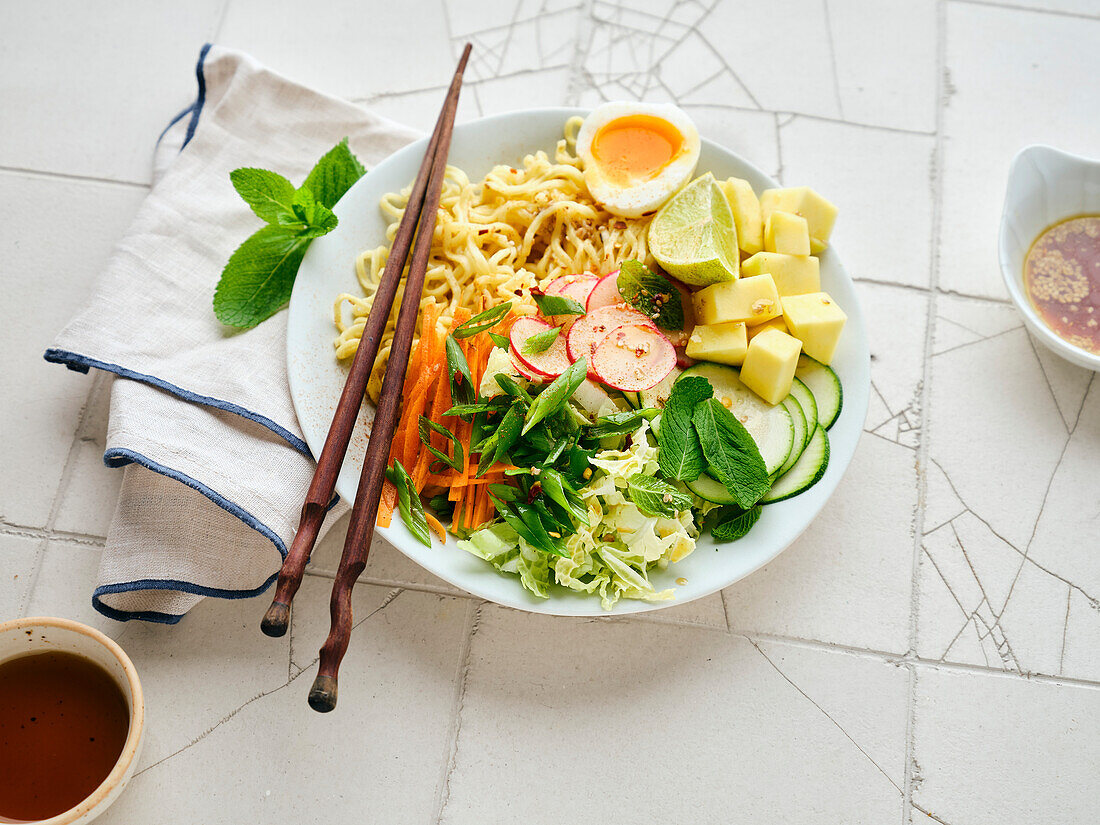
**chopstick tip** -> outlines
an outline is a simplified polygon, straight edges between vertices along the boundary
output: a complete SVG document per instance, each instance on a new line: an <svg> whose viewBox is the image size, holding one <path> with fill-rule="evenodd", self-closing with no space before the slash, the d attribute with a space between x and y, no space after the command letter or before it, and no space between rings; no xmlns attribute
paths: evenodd
<svg viewBox="0 0 1100 825"><path fill-rule="evenodd" d="M336 677L320 674L316 678L308 696L309 707L320 713L330 712L337 706L338 688Z"/></svg>
<svg viewBox="0 0 1100 825"><path fill-rule="evenodd" d="M286 635L289 623L289 605L275 600L268 609L261 622L261 630L266 636L277 638Z"/></svg>

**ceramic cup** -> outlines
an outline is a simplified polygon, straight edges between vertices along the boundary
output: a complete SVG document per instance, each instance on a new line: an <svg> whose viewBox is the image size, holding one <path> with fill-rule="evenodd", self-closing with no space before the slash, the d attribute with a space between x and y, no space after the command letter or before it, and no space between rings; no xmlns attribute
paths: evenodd
<svg viewBox="0 0 1100 825"><path fill-rule="evenodd" d="M1100 214L1100 160L1092 160L1042 145L1031 145L1020 151L1011 164L1000 229L999 252L1002 274L1011 297L1030 331L1047 347L1070 362L1100 372L1100 356L1074 346L1060 337L1042 321L1027 295L1023 279L1025 259L1033 241L1048 227L1065 219L1086 214Z"/></svg>
<svg viewBox="0 0 1100 825"><path fill-rule="evenodd" d="M34 617L0 623L0 662L24 655L45 652L66 652L86 658L103 668L118 684L128 703L130 716L129 732L121 753L113 769L93 793L74 807L35 825L83 825L90 822L106 810L120 794L135 771L143 742L144 724L144 703L142 689L135 667L121 647L98 630L74 621L60 618Z"/></svg>

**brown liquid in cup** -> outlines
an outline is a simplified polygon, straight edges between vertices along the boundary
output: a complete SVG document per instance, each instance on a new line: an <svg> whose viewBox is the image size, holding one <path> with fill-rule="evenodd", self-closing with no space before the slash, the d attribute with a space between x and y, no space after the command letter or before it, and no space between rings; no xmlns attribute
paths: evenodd
<svg viewBox="0 0 1100 825"><path fill-rule="evenodd" d="M47 819L68 810L89 796L110 773L122 752L129 730L129 706L121 688L103 668L74 653L47 652L22 656L0 663L0 822L31 822Z"/></svg>

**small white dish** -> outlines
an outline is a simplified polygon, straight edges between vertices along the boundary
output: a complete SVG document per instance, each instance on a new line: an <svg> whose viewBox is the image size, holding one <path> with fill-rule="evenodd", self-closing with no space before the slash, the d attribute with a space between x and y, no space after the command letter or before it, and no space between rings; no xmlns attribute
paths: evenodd
<svg viewBox="0 0 1100 825"><path fill-rule="evenodd" d="M26 655L50 652L70 653L90 661L101 667L115 680L128 704L130 717L129 731L119 758L110 773L90 795L72 808L48 819L39 821L35 825L87 825L110 807L124 789L135 772L143 745L145 708L141 684L133 663L119 645L96 629L68 619L44 617L32 617L0 623L0 662Z"/></svg>
<svg viewBox="0 0 1100 825"><path fill-rule="evenodd" d="M1057 335L1040 317L1027 294L1024 282L1024 264L1032 243L1045 229L1065 219L1088 214L1100 214L1100 160L1092 160L1043 145L1032 145L1020 150L1011 164L1000 229L999 254L1003 277L1011 297L1022 315L1028 329L1048 348L1068 361L1091 370L1100 371L1100 356L1073 345Z"/></svg>
<svg viewBox="0 0 1100 825"><path fill-rule="evenodd" d="M832 364L843 384L843 408L829 432L830 460L825 475L812 488L794 498L765 506L763 514L748 536L719 548L709 535L702 536L693 554L649 576L657 590L674 589L675 601L649 602L621 599L610 612L603 609L599 597L579 594L562 587L552 588L550 599L539 599L522 588L518 576L504 576L483 560L458 548L452 535L444 547L434 535L430 549L418 541L398 518L375 532L431 573L469 592L499 604L533 612L578 616L617 615L656 610L683 604L726 587L771 561L812 523L838 485L861 436L870 392L870 358L865 324L853 283L842 267L837 251L831 245L820 257L821 284L847 313L849 319ZM415 177L427 144L426 138L392 154L355 183L335 207L340 225L310 246L297 275L289 307L287 349L289 384L298 420L313 454L320 454L348 369L334 358L333 302L341 292L360 293L354 266L357 254L384 241L387 223L378 209L382 194L407 186ZM511 112L456 125L448 163L463 168L472 179L480 179L497 163L516 163L539 148L552 153L568 117L587 114L586 109L554 108ZM712 170L718 178L733 176L748 180L757 192L780 184L729 149L703 139L697 174ZM336 485L336 492L349 502L355 498L374 407L364 403Z"/></svg>

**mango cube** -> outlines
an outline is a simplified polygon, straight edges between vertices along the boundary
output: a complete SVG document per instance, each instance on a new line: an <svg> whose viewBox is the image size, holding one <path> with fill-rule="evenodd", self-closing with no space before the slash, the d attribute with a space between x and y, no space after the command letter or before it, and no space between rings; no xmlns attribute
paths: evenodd
<svg viewBox="0 0 1100 825"><path fill-rule="evenodd" d="M719 183L727 199L733 216L739 249L750 256L763 249L763 223L759 200L748 181L736 178L730 178Z"/></svg>
<svg viewBox="0 0 1100 825"><path fill-rule="evenodd" d="M688 340L685 353L691 358L738 366L743 362L748 344L745 324L737 322L695 326Z"/></svg>
<svg viewBox="0 0 1100 825"><path fill-rule="evenodd" d="M787 212L802 216L807 222L810 236L823 243L828 242L838 211L837 207L809 187L793 187L789 188L765 190L760 197L762 217L765 222L773 212Z"/></svg>
<svg viewBox="0 0 1100 825"><path fill-rule="evenodd" d="M791 213L777 211L772 213L766 221L764 244L765 250L770 252L797 255L810 255L810 238L808 230L808 225L805 219Z"/></svg>
<svg viewBox="0 0 1100 825"><path fill-rule="evenodd" d="M810 294L789 296L782 298L784 320L792 335L802 341L802 350L809 356L825 364L831 362L842 331L847 319L846 315L827 293L818 292Z"/></svg>
<svg viewBox="0 0 1100 825"><path fill-rule="evenodd" d="M749 342L757 335L769 329L776 329L787 334L789 331L782 315L760 324L747 328L747 335Z"/></svg>
<svg viewBox="0 0 1100 825"><path fill-rule="evenodd" d="M771 275L763 274L712 285L693 294L693 301L697 322L706 325L734 322L741 322L750 325L761 323L776 317L782 313L779 295Z"/></svg>
<svg viewBox="0 0 1100 825"><path fill-rule="evenodd" d="M740 374L741 381L769 404L777 404L787 397L790 391L802 346L799 340L779 330L772 329L755 336L749 344Z"/></svg>
<svg viewBox="0 0 1100 825"><path fill-rule="evenodd" d="M827 243L816 238L811 237L810 242L810 255L819 256L828 247Z"/></svg>
<svg viewBox="0 0 1100 825"><path fill-rule="evenodd" d="M758 275L766 273L771 275L781 296L811 293L820 291L820 266L817 258L805 255L799 256L773 252L759 252L741 263L741 277Z"/></svg>

